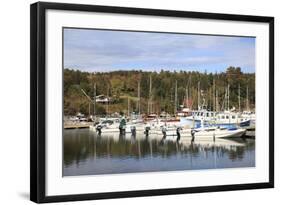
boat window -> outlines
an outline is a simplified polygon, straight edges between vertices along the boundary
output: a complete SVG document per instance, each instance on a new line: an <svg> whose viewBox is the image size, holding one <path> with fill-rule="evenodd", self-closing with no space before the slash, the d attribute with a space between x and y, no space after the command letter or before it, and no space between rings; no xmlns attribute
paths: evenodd
<svg viewBox="0 0 281 205"><path fill-rule="evenodd" d="M206 117L209 117L209 113L206 113Z"/></svg>
<svg viewBox="0 0 281 205"><path fill-rule="evenodd" d="M203 116L203 112L201 112L201 116Z"/></svg>
<svg viewBox="0 0 281 205"><path fill-rule="evenodd" d="M211 117L215 116L214 115L214 113L210 113Z"/></svg>
<svg viewBox="0 0 281 205"><path fill-rule="evenodd" d="M236 118L235 115L232 115L232 119L235 119Z"/></svg>
<svg viewBox="0 0 281 205"><path fill-rule="evenodd" d="M224 114L222 117L221 115L221 119L225 119L225 118Z"/></svg>
<svg viewBox="0 0 281 205"><path fill-rule="evenodd" d="M110 124L113 124L113 121L111 120L106 120L101 123L103 124L108 124L106 123Z"/></svg>
<svg viewBox="0 0 281 205"><path fill-rule="evenodd" d="M229 119L229 116L227 114L226 119Z"/></svg>

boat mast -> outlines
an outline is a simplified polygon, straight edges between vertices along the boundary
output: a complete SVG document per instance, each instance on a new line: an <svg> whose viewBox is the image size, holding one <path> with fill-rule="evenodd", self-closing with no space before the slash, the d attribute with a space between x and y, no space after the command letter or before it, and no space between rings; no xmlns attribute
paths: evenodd
<svg viewBox="0 0 281 205"><path fill-rule="evenodd" d="M200 110L200 80L198 83L198 103L197 101L198 106L198 110Z"/></svg>
<svg viewBox="0 0 281 205"><path fill-rule="evenodd" d="M91 72L90 77L92 78L90 79L91 85L91 89L93 95L93 76ZM90 109L90 103L89 105L89 111ZM91 113L92 115L94 114L92 113ZM90 111L89 112L90 114Z"/></svg>
<svg viewBox="0 0 281 205"><path fill-rule="evenodd" d="M94 85L94 115L96 115L96 82Z"/></svg>
<svg viewBox="0 0 281 205"><path fill-rule="evenodd" d="M81 90L82 92L89 101L89 105L88 109L89 109L88 111L89 113L88 113L90 117L90 110L90 105L92 102L91 98L87 95L85 91L81 88Z"/></svg>
<svg viewBox="0 0 281 205"><path fill-rule="evenodd" d="M249 110L249 98L248 93L249 95L248 91L249 93L248 89L248 85L247 84L246 97L246 107L248 112Z"/></svg>
<svg viewBox="0 0 281 205"><path fill-rule="evenodd" d="M89 101L88 106L88 116L90 119L91 111L91 103Z"/></svg>
<svg viewBox="0 0 281 205"><path fill-rule="evenodd" d="M106 116L108 116L109 108L109 85L107 88L107 99L106 112Z"/></svg>
<svg viewBox="0 0 281 205"><path fill-rule="evenodd" d="M216 112L220 111L219 110L218 96L218 91L216 89Z"/></svg>
<svg viewBox="0 0 281 205"><path fill-rule="evenodd" d="M190 105L189 104L189 97L191 100L191 96L189 96L189 87L191 83L190 80L191 82L191 76L190 74L189 79L186 86L186 100L185 104L186 102L186 106L188 109Z"/></svg>
<svg viewBox="0 0 281 205"><path fill-rule="evenodd" d="M188 98L189 100L188 91L188 84L186 87L186 93L185 102L187 108L188 106Z"/></svg>
<svg viewBox="0 0 281 205"><path fill-rule="evenodd" d="M128 119L130 115L130 99L128 95Z"/></svg>
<svg viewBox="0 0 281 205"><path fill-rule="evenodd" d="M229 97L230 97L229 93L230 85L228 83L227 94L227 101L228 105L227 103L228 108L228 112L230 110L229 107Z"/></svg>
<svg viewBox="0 0 281 205"><path fill-rule="evenodd" d="M230 125L231 115L230 117L230 112L228 111L230 111L229 107L229 103L230 91L230 86L228 83L227 92L227 99L228 113L229 123Z"/></svg>
<svg viewBox="0 0 281 205"><path fill-rule="evenodd" d="M149 94L148 109L148 113L149 115L152 109L152 101L151 103L152 99L152 78L150 74L150 79Z"/></svg>
<svg viewBox="0 0 281 205"><path fill-rule="evenodd" d="M241 111L240 98L240 83L238 86L238 108L240 114Z"/></svg>
<svg viewBox="0 0 281 205"><path fill-rule="evenodd" d="M138 81L138 112L140 116L140 81Z"/></svg>
<svg viewBox="0 0 281 205"><path fill-rule="evenodd" d="M175 100L174 105L174 113L176 116L177 110L177 81L176 79L175 90L175 98L174 102Z"/></svg>
<svg viewBox="0 0 281 205"><path fill-rule="evenodd" d="M227 89L225 86L225 93L223 102L221 108L221 110L225 111L226 110L227 102Z"/></svg>
<svg viewBox="0 0 281 205"><path fill-rule="evenodd" d="M214 95L216 95L215 91L216 92L215 80L213 80L213 111L215 111L216 107L216 96Z"/></svg>
<svg viewBox="0 0 281 205"><path fill-rule="evenodd" d="M94 89L93 92L93 117L96 118L96 84L95 82L93 86L93 75L91 72L91 82L92 86L90 86Z"/></svg>

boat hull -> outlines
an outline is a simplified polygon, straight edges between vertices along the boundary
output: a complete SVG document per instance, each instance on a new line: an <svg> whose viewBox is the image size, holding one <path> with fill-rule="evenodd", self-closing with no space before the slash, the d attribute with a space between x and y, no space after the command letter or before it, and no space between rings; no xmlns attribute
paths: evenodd
<svg viewBox="0 0 281 205"><path fill-rule="evenodd" d="M192 137L192 131L193 129L181 129L178 133L176 127L172 127L170 128L165 128L165 130L163 133L163 128L150 128L149 133L148 131L147 136L153 139L153 138L169 140L176 141L174 140L179 140L184 138L205 139L227 138L241 137L246 134L246 130L244 129L230 129L208 128L204 128L194 129L194 135ZM119 128L103 128L101 134L104 135L119 135L120 131ZM145 126L138 126L140 127L136 127L136 135L145 136ZM132 133L131 128L127 127L124 134L125 134L131 137ZM96 131L96 127L90 126L90 130Z"/></svg>

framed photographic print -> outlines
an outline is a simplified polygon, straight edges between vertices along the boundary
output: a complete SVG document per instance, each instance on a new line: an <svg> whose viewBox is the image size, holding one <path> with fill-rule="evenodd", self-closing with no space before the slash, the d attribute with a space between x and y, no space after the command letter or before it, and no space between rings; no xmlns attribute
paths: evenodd
<svg viewBox="0 0 281 205"><path fill-rule="evenodd" d="M30 197L33 202L49 202L115 198L234 190L269 188L274 187L274 17L220 14L195 12L133 8L39 2L31 5L31 158Z"/></svg>

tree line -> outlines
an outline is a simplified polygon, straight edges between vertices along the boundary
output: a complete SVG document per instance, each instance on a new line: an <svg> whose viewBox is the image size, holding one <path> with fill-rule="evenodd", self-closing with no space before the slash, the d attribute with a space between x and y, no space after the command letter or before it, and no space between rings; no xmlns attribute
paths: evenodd
<svg viewBox="0 0 281 205"><path fill-rule="evenodd" d="M197 109L199 105L204 104L209 110L221 110L226 109L226 95L229 86L229 104L231 108L235 107L237 111L239 104L239 95L240 97L240 110L251 109L255 109L255 73L243 73L240 67L228 67L224 72L216 73L212 73L193 71L170 71L162 70L159 72L151 72L139 70L124 71L124 70L108 72L87 72L71 69L64 69L64 111L65 115L74 115L78 112L86 114L95 112L98 116L118 112L128 113L128 108L130 112L139 112L143 114L167 112L172 113L184 106L188 105L191 109ZM94 96L103 95L108 96L115 100L108 105L96 104L94 109L88 98L83 94L81 88L92 100ZM137 96L140 95L140 100Z"/></svg>

